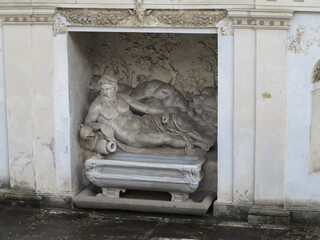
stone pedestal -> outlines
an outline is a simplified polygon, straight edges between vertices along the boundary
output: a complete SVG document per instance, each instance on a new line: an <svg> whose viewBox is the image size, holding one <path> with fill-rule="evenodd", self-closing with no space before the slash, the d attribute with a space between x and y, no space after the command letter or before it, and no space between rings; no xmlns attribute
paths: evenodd
<svg viewBox="0 0 320 240"><path fill-rule="evenodd" d="M95 157L88 159L85 165L87 177L94 185L101 189L101 193L91 184L73 199L75 204L80 208L115 209L151 212L172 213L181 214L204 215L212 203L216 198L216 194L212 192L195 192L198 187L201 180L204 176L201 169L206 159L202 157L178 156L157 156L123 153L117 153L108 156L106 159L100 159ZM132 196L120 195L130 189L133 190L144 190L134 192ZM160 192L169 192L172 200L161 197L168 194ZM153 191L150 199L150 192L144 191Z"/></svg>
<svg viewBox="0 0 320 240"><path fill-rule="evenodd" d="M87 178L95 185L102 188L102 193L98 196L109 197L119 197L121 191L123 192L127 189L170 192L173 202L183 202L190 201L189 194L194 192L198 187L200 182L204 176L201 168L206 160L204 157L176 156L158 156L122 153L117 153L107 157L106 159L101 159L94 157L87 160L85 166Z"/></svg>

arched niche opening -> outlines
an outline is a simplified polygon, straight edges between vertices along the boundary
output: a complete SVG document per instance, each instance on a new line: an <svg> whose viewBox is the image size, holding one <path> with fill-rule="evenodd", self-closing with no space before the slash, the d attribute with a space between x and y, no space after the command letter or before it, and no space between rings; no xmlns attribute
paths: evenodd
<svg viewBox="0 0 320 240"><path fill-rule="evenodd" d="M310 136L310 153L309 172L312 173L320 173L320 59L316 64L313 70L312 78L311 95L311 115Z"/></svg>

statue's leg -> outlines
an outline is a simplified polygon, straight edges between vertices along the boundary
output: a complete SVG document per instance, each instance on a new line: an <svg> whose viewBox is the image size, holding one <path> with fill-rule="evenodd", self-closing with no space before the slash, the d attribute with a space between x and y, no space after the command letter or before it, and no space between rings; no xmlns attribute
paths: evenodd
<svg viewBox="0 0 320 240"><path fill-rule="evenodd" d="M141 130L137 135L137 141L142 145L146 147L150 147L166 145L178 148L182 148L186 146L186 144L184 140L179 136L171 135L163 133L159 133L151 130Z"/></svg>

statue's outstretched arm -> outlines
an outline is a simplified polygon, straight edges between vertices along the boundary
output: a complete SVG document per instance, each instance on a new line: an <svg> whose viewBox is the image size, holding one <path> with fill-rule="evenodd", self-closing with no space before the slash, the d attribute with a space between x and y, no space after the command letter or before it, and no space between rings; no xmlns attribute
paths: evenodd
<svg viewBox="0 0 320 240"><path fill-rule="evenodd" d="M125 100L130 106L133 109L139 112L147 114L163 114L167 112L167 109L162 107L154 106L147 105L136 100L129 96L124 94L118 93L118 96Z"/></svg>

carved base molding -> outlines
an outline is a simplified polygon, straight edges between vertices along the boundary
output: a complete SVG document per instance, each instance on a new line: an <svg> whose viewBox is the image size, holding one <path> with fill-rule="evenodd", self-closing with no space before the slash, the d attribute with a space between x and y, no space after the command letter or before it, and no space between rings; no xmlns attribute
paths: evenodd
<svg viewBox="0 0 320 240"><path fill-rule="evenodd" d="M129 198L117 198L96 196L95 188L91 185L89 186L76 196L73 199L74 204L79 208L100 209L111 209L135 211L144 212L154 212L163 213L178 214L197 215L202 216L206 214L213 201L216 199L216 194L212 192L201 192L193 194L193 198L200 201L170 201L161 199L148 199L144 197L140 196L140 198L133 198L132 196Z"/></svg>

